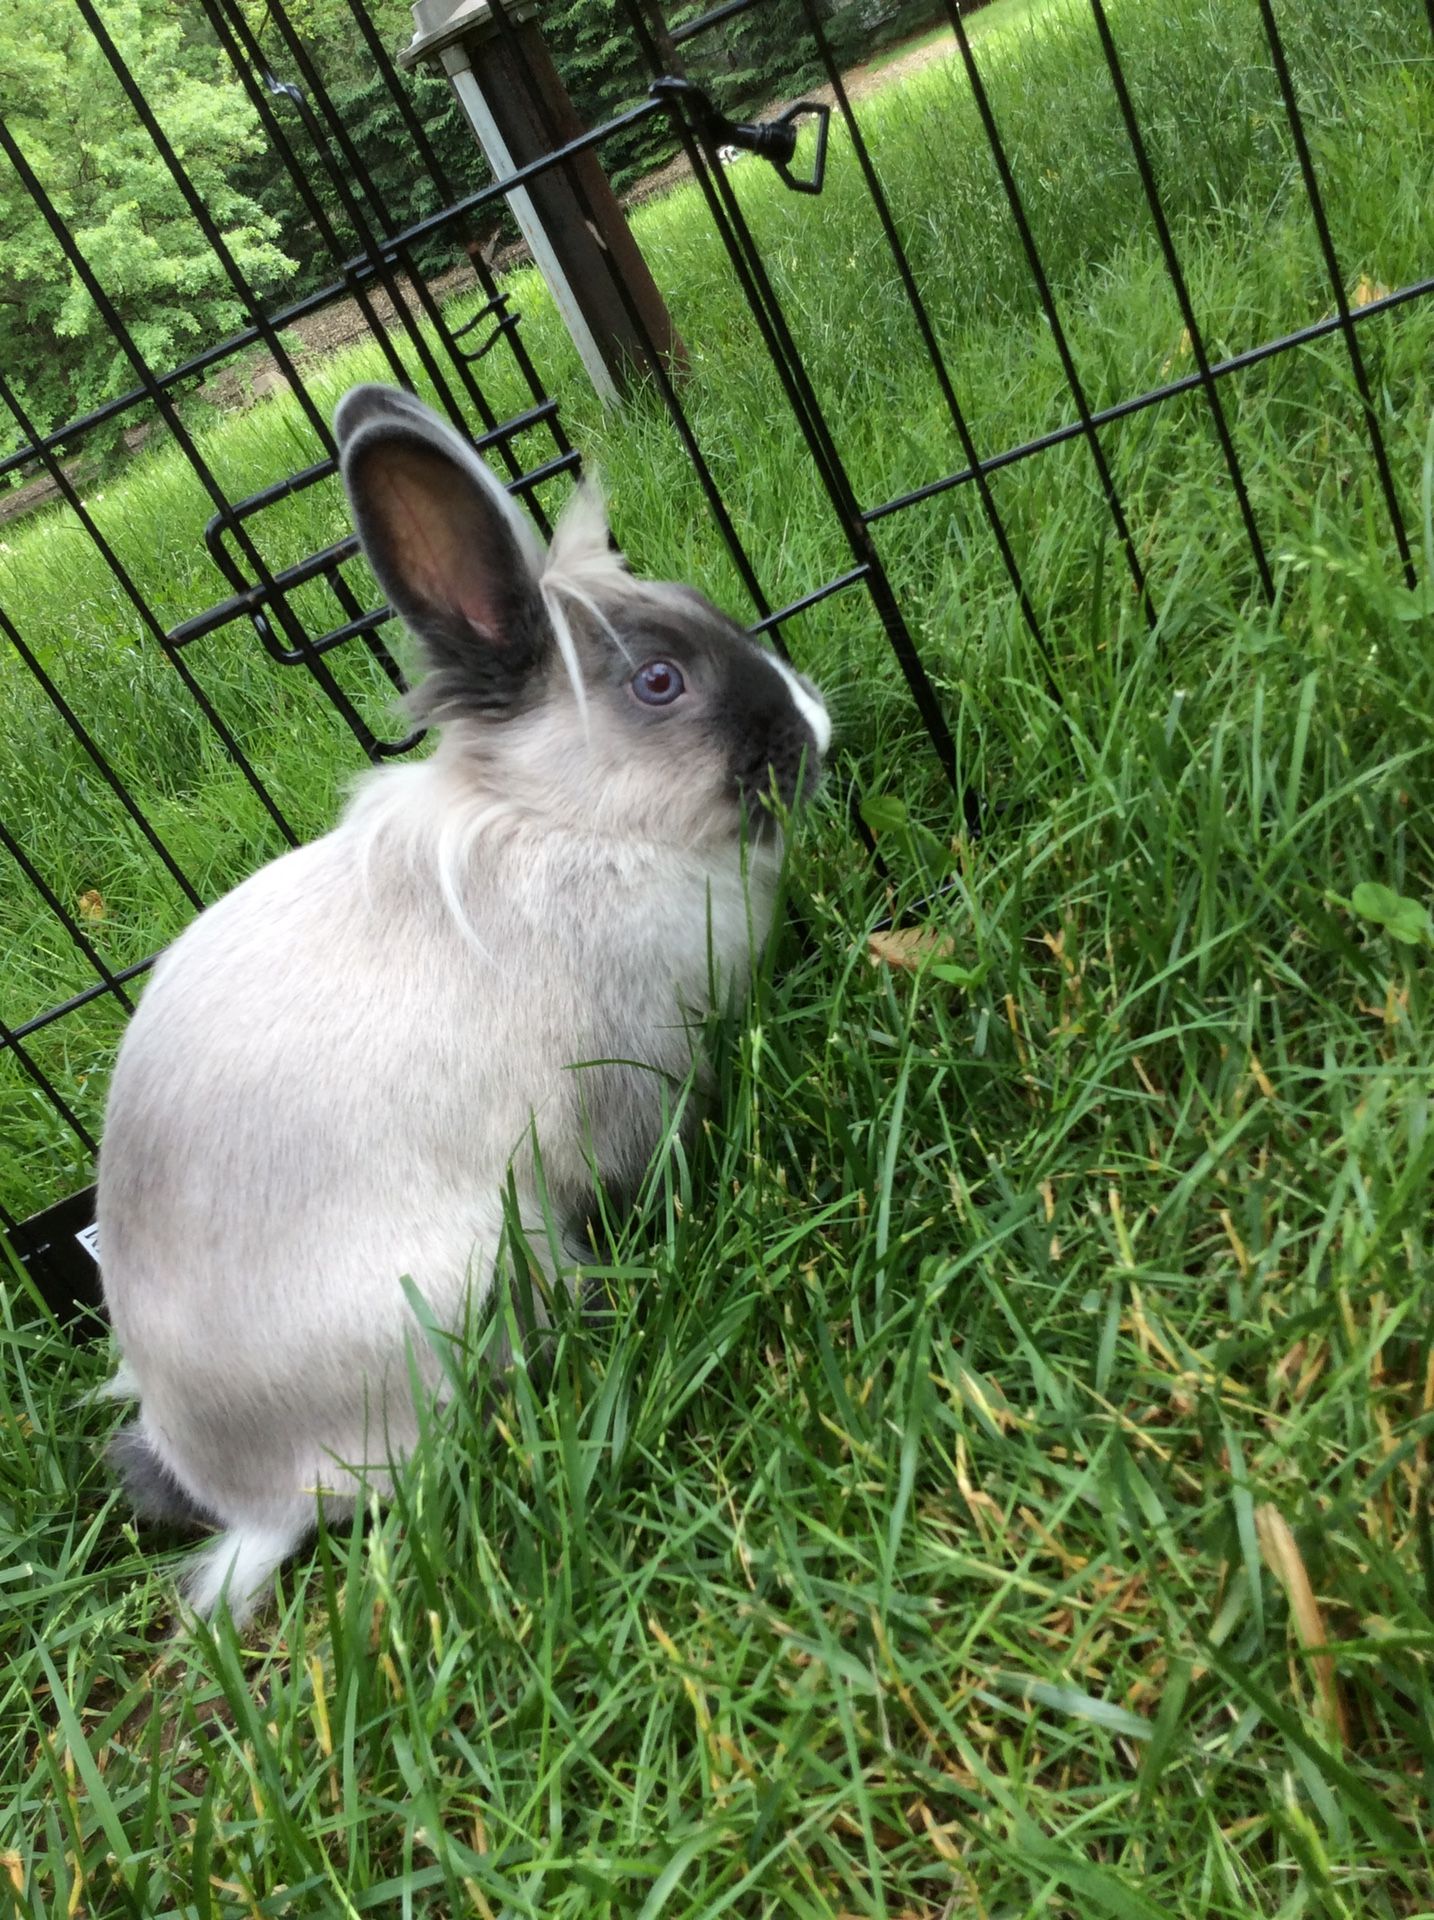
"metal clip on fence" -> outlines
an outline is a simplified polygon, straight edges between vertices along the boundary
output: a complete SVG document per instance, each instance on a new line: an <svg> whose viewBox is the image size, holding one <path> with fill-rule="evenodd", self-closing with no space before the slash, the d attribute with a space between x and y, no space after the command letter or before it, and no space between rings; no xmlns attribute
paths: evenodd
<svg viewBox="0 0 1434 1920"><path fill-rule="evenodd" d="M818 102L797 102L767 123L736 123L723 114L699 85L684 78L666 75L651 83L650 96L666 101L683 100L703 135L716 148L728 146L767 158L789 190L818 195L824 183L830 107ZM798 122L808 116L816 120L816 149L810 178L795 178L791 171L798 138Z"/></svg>

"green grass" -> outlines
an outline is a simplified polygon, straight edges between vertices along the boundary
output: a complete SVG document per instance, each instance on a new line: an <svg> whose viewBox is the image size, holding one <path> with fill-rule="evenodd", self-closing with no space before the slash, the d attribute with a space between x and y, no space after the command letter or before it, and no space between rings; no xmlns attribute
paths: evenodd
<svg viewBox="0 0 1434 1920"><path fill-rule="evenodd" d="M1020 30L1033 29L1045 21L1057 26L1064 16L1062 8L1052 0L986 0L964 23L971 42L995 36L998 40ZM884 48L864 64L869 71L877 72L914 53L933 46L952 47L950 26L943 24Z"/></svg>
<svg viewBox="0 0 1434 1920"><path fill-rule="evenodd" d="M721 1047L722 1114L690 1156L665 1159L607 1267L608 1314L563 1316L551 1355L515 1369L491 1418L476 1355L386 1513L304 1556L247 1640L166 1637L173 1542L134 1533L95 1454L110 1415L79 1403L104 1357L71 1349L12 1288L4 1307L0 1721L9 1803L0 1841L25 1913L928 1917L1407 1916L1434 1913L1434 1540L1431 1536L1431 946L1399 944L1349 904L1362 881L1434 895L1434 609L1401 585L1341 347L1333 341L1249 370L1223 388L1279 590L1265 607L1199 398L1135 416L1106 438L1160 616L1148 633L1078 445L1006 469L994 486L1048 637L1064 702L1056 709L969 488L881 524L882 548L954 721L962 774L999 809L979 842L963 835L865 604L845 595L798 624L793 651L836 689L841 751L791 863L794 921ZM1113 15L1213 351L1237 351L1332 305L1247 6L1126 0ZM1181 361L1180 328L1083 14L982 57L1093 406L1124 397ZM1070 405L955 67L943 63L863 105L871 140L983 450L1059 424ZM276 836L61 514L7 533L0 593L210 895L276 848ZM958 455L838 140L821 201L788 198L751 162L736 178L865 502L938 476ZM1415 280L1434 258L1432 44L1418 4L1339 8L1282 6L1349 284ZM775 601L846 564L799 440L697 204L688 193L644 209L638 227L693 354L692 413ZM67 898L98 891L111 963L137 957L187 917L20 674L0 674L3 810ZM519 283L527 328L584 445L599 455L633 560L742 600L660 416L598 417L530 280ZM193 649L194 666L302 831L320 828L358 754L318 697L237 631ZM1428 302L1362 332L1422 578L1434 576L1434 316ZM138 576L175 620L217 592L196 544L205 513L173 460L154 457L96 506ZM85 981L22 891L0 899L8 1020ZM13 1087L1 1108L7 1205L45 1199L84 1172L37 1102ZM225 480L257 485L312 457L290 402L209 431ZM95 1012L36 1049L94 1116L116 1023ZM313 494L263 537L280 562L343 530L337 494ZM867 936L883 915L950 940L915 972L871 962ZM889 882L853 853L851 797L878 819ZM355 354L319 375L329 398L377 365ZM352 659L347 683L379 715L381 686Z"/></svg>
<svg viewBox="0 0 1434 1920"><path fill-rule="evenodd" d="M1062 10L1050 0L984 0L984 4L964 21L969 39L974 42L994 35L999 38L1019 29L1033 28L1043 21L1059 22ZM885 49L866 64L874 72L914 52L933 46L951 47L951 32L945 23Z"/></svg>

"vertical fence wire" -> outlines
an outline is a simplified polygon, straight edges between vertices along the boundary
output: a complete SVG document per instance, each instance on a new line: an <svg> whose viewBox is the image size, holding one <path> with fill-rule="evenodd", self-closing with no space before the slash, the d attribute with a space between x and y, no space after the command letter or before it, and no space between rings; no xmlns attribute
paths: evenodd
<svg viewBox="0 0 1434 1920"><path fill-rule="evenodd" d="M97 1141L51 1078L38 1063L16 1030L0 1018L0 1060L8 1055L16 1061L22 1070L48 1102L52 1109L70 1130L87 1153L93 1156L98 1152Z"/></svg>
<svg viewBox="0 0 1434 1920"><path fill-rule="evenodd" d="M374 26L364 0L346 0L349 11L391 99L397 103L399 113L442 204L449 204L456 198L453 183L415 108L409 91ZM519 328L508 329L508 347L535 403L547 397ZM465 248L488 303L492 305L502 298L491 267L476 247ZM558 413L551 415L550 430L559 453L566 454L572 450ZM453 351L454 337L443 324L445 341Z"/></svg>
<svg viewBox="0 0 1434 1920"><path fill-rule="evenodd" d="M80 282L98 310L150 399L184 454L216 510L227 521L232 521L229 502L183 421L171 396L165 391L80 246L5 124L0 120L0 144ZM180 657L166 644L166 637L152 609L134 587L110 546L99 537L93 520L87 516L89 532L173 662L271 819L292 845L296 835L235 738ZM237 534L244 545L251 546L241 524ZM253 563L263 572L263 563L256 552ZM68 493L73 505L77 498L70 487Z"/></svg>
<svg viewBox="0 0 1434 1920"><path fill-rule="evenodd" d="M625 316L636 333L664 409L678 434L715 523L747 593L760 618L766 620L774 611L682 402L675 377L652 334L647 318L620 275L615 275L614 286ZM492 0L492 15L525 76L530 96L546 135L554 148L563 144L559 129L553 124L526 49L503 0ZM585 218L596 227L593 210L579 170L570 162L563 162L567 180ZM785 651L783 638L778 631L773 636L780 650ZM695 161L695 150L689 146L689 159Z"/></svg>
<svg viewBox="0 0 1434 1920"><path fill-rule="evenodd" d="M390 265L390 250L381 237L390 224L387 209L339 113L279 0L271 0L266 16L277 28L302 80L302 88L283 89L298 110L316 150L326 164L344 210L391 303L394 312L444 410L461 430L464 415L448 383L448 374L460 371L453 355L445 370L430 348L398 277ZM463 383L489 431L497 426L497 418L468 370L468 377ZM393 254L405 267L409 291L421 306L432 299L407 254ZM251 41L252 58L263 58L237 4L230 4L230 14ZM325 148L331 140L342 164L333 164ZM520 470L515 456L508 453L514 478ZM359 193L368 201L372 219L360 203Z"/></svg>
<svg viewBox="0 0 1434 1920"><path fill-rule="evenodd" d="M289 95L306 123L317 150L327 163L326 140L331 140L343 164L327 166L345 213L373 266L425 374L454 425L464 429L464 413L447 381L450 373L458 380L490 433L501 425L464 356L455 350L438 305L412 258L404 251L394 255L405 267L409 293L445 345L446 369L438 361L410 304L402 282L389 266L390 249L381 236L393 225L386 205L318 71L280 0L270 0L266 15L277 28L304 84ZM264 71L262 52L236 0L229 0L229 19L248 42L248 55ZM521 475L521 464L504 439L499 452L514 480ZM551 532L540 501L530 493L527 504L544 534ZM560 429L554 438L561 454L571 450ZM359 193L366 199L374 217L373 221L360 205ZM402 384L412 385L405 371Z"/></svg>
<svg viewBox="0 0 1434 1920"><path fill-rule="evenodd" d="M133 1003L116 977L77 921L36 867L21 844L0 818L0 843L22 872L31 888L40 898L111 994L128 1013L133 1012Z"/></svg>
<svg viewBox="0 0 1434 1920"><path fill-rule="evenodd" d="M136 115L250 319L274 356L322 446L332 455L334 448L330 431L252 289L134 77L95 9L94 0L76 0L79 11ZM325 661L313 649L305 626L292 611L285 597L276 593L270 571L244 520L231 510L231 504L188 435L184 447L217 508L221 520L268 593L269 605L292 645L304 655L306 668L345 721L365 753L375 758L377 740Z"/></svg>
<svg viewBox="0 0 1434 1920"><path fill-rule="evenodd" d="M204 903L202 897L132 795L41 662L25 641L4 609L0 606L0 628L32 677L41 688L103 780L190 904L198 910Z"/></svg>
<svg viewBox="0 0 1434 1920"><path fill-rule="evenodd" d="M1156 612L1120 495L1103 448L1047 275L971 44L956 0L943 0L943 8L954 32L977 112L1058 357L1117 537L1149 627L1156 626Z"/></svg>
<svg viewBox="0 0 1434 1920"><path fill-rule="evenodd" d="M346 183L300 89L280 85L270 73L259 44L238 4L229 4L227 14L219 0L204 0L207 16L276 153L280 157L331 260L341 262L344 251L339 235L314 189L272 101L285 96L298 108L306 131L342 199L347 195ZM501 421L451 331L423 288L424 297L435 316L449 363L473 404L490 445L513 483L525 478L523 464L512 444L511 423ZM559 457L575 459L560 419L541 383L516 324L505 320L501 329L531 398L541 408ZM346 273L348 288L395 379L406 388L412 384L408 370L362 279ZM399 743L378 741L350 707L343 714L364 751L376 760L412 746L415 735ZM324 575L328 585L351 622L361 615L356 601L336 565ZM504 301L486 264L469 256L489 311L502 309ZM423 130L389 62L381 68L395 96L403 103L406 122L421 136ZM399 685L391 656L371 634L365 642L390 680ZM424 135L423 144L437 188L446 198L453 190ZM412 338L414 331L408 309L400 304L394 314ZM529 494L530 507L539 526L547 528L540 500ZM335 449L326 422L320 436L332 463ZM449 396L449 414L466 432L466 424ZM379 208L380 216L387 225L387 209ZM370 244L370 264L378 256Z"/></svg>
<svg viewBox="0 0 1434 1920"><path fill-rule="evenodd" d="M1258 0L1260 15L1295 148L1302 181L1319 242L1370 441L1371 449L1406 584L1411 590L1417 585L1417 577L1407 532L1359 339L1352 319L1343 276L1305 130L1303 117L1271 0Z"/></svg>
<svg viewBox="0 0 1434 1920"><path fill-rule="evenodd" d="M182 449L212 502L221 513L228 514L228 503L180 417L173 400L159 381L59 212L5 123L0 119L0 145L84 289L94 303L149 398ZM297 836L235 737L186 664L167 643L162 625L88 515L87 528L148 628L166 651L190 694L279 831L290 844L297 844ZM67 499L76 506L79 498L66 480Z"/></svg>
<svg viewBox="0 0 1434 1920"><path fill-rule="evenodd" d="M326 425L302 384L282 338L269 321L263 307L188 172L107 29L92 0L74 0L80 14L109 65L119 85L150 142L159 155L213 256L218 260L243 309L297 397L319 440L329 445Z"/></svg>
<svg viewBox="0 0 1434 1920"><path fill-rule="evenodd" d="M1050 697L1059 705L1061 695L1052 657L987 475L982 470L977 445L951 375L886 194L843 82L841 72L812 0L801 0L802 8L847 131L855 155L967 467L971 470L980 504L1021 613L1041 658Z"/></svg>
<svg viewBox="0 0 1434 1920"><path fill-rule="evenodd" d="M679 382L668 366L638 301L619 276L614 283L624 314L637 334L667 416L672 421L731 561L759 618L770 618L772 605L718 483L681 398ZM546 136L557 146L560 135L547 110L532 62L503 0L493 0L493 14L523 72ZM565 174L587 222L594 218L582 175L569 164ZM786 653L782 635L774 631L777 647ZM695 164L695 147L688 156Z"/></svg>
<svg viewBox="0 0 1434 1920"><path fill-rule="evenodd" d="M1242 467L1212 371L1202 329L1194 309L1186 276L1171 232L1145 140L1137 118L1120 58L1111 32L1103 0L1090 0L1093 16L1124 127L1155 229L1169 280L1174 291L1231 485L1236 497L1247 540L1265 599L1273 603L1275 589L1264 541L1252 507Z"/></svg>
<svg viewBox="0 0 1434 1920"><path fill-rule="evenodd" d="M941 701L914 641L846 471L779 300L737 198L714 153L708 151L698 175L713 218L723 236L737 274L853 556L859 564L866 587L947 781L955 789L959 788L955 743Z"/></svg>
<svg viewBox="0 0 1434 1920"><path fill-rule="evenodd" d="M909 689L943 773L953 790L961 792L955 744L942 704L914 642L873 537L867 525L784 312L734 190L705 133L694 129L677 97L668 103L683 133L698 182L838 520ZM662 50L637 0L622 1L655 74L663 68ZM978 804L975 794L963 793L969 820Z"/></svg>
<svg viewBox="0 0 1434 1920"><path fill-rule="evenodd" d="M318 440L331 457L335 451L331 432L251 285L243 273L203 199L90 0L77 0L79 11L110 66L124 94L204 237L205 243L221 265L248 318L268 348ZM376 757L376 739L326 664L307 647L307 632L300 621L290 616L287 601L280 598L275 612L297 648L306 654L305 664L369 757ZM245 551L267 586L272 587L256 547L244 534ZM233 533L238 525L237 516L220 513Z"/></svg>
<svg viewBox="0 0 1434 1920"><path fill-rule="evenodd" d="M443 203L451 202L455 197L452 181L414 105L412 98L374 25L365 0L346 0L348 11L375 67L382 78L389 96L396 105L415 151Z"/></svg>
<svg viewBox="0 0 1434 1920"><path fill-rule="evenodd" d="M329 256L336 263L341 262L345 251L324 207L320 201L273 105L273 96L282 96L283 90L271 75L267 86L258 76L268 71L242 11L235 9L233 25L216 0L202 0L208 21L257 114L273 150L278 153ZM346 273L348 289L396 380L409 385L407 368L374 305L366 282ZM326 421L320 429L320 441L331 458L336 450ZM321 146L320 157L326 159Z"/></svg>

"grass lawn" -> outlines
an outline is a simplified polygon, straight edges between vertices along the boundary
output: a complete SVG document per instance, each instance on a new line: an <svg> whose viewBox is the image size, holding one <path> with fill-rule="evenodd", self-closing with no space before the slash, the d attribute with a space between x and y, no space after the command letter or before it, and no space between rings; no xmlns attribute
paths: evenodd
<svg viewBox="0 0 1434 1920"><path fill-rule="evenodd" d="M1426 906L1434 894L1434 601L1402 585L1342 347L1334 340L1252 367L1222 387L1278 593L1266 605L1199 396L1132 416L1105 439L1159 616L1149 631L1079 445L1004 469L993 483L1055 661L1057 708L969 487L880 523L883 548L954 724L962 775L998 809L982 839L965 837L865 602L843 594L792 627L793 654L832 689L841 749L791 862L792 930L719 1042L724 1107L691 1156L664 1161L607 1267L608 1314L564 1317L550 1356L515 1368L492 1415L476 1357L384 1514L302 1557L249 1634L168 1638L173 1540L134 1532L95 1456L111 1415L79 1399L103 1374L7 1289L0 1328L0 1578L1 1895L27 1915L879 1916L884 1920L1414 1916L1434 1914L1434 1437L1430 937L1387 932L1369 882ZM1253 9L1242 0L1123 0L1111 15L1213 353L1237 352L1332 306ZM1153 385L1188 353L1086 13L1057 0L1038 34L990 35L987 79L1093 407ZM1060 425L1071 405L957 67L943 61L863 104L862 116L983 450ZM0 599L75 700L207 897L277 849L276 835L62 512L6 532ZM785 196L756 161L733 170L864 502L945 473L959 457L840 137L819 201ZM1350 294L1427 276L1434 258L1434 41L1420 0L1280 5ZM848 564L774 379L692 190L643 208L635 223L693 353L692 414L774 603ZM21 673L0 667L3 813L66 899L93 892L109 964L139 959L188 913ZM639 568L695 578L740 611L743 600L661 415L600 416L533 281L518 285L535 354L608 479L616 526ZM359 756L320 697L235 630L192 650L193 666L302 832L320 829ZM1378 317L1362 334L1421 579L1434 577L1434 301ZM197 537L206 511L163 454L107 488L96 512L171 620L218 595ZM17 1213L79 1183L86 1171L34 1098L0 1086L3 1198ZM85 979L11 875L0 898L8 1018L25 1018ZM206 430L222 478L257 485L313 457L295 409L282 399ZM97 1115L117 1022L97 1009L37 1049L86 1113ZM262 534L277 565L344 530L338 492L313 489ZM946 941L915 971L870 960L867 936L885 915ZM852 791L878 819L888 883L853 850ZM366 712L384 713L383 683L354 656L341 670ZM317 376L329 398L379 368L366 351Z"/></svg>

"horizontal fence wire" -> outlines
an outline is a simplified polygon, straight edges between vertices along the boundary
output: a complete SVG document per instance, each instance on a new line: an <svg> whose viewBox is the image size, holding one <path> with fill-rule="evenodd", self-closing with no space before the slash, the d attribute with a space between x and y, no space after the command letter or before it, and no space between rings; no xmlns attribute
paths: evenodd
<svg viewBox="0 0 1434 1920"><path fill-rule="evenodd" d="M1372 324L1434 294L1434 275L1351 304L1286 44L1272 0L1253 0L1335 311L1222 358L1211 353L1211 316L1200 313L1105 0L1089 0L1090 20L1195 369L1105 405L1095 405L959 0L936 0L1061 374L1068 416L1012 445L984 445L943 314L933 304L828 34L820 0L797 0L807 39L845 137L840 163L853 167L946 425L950 466L886 498L862 499L842 449L847 424L824 390L711 129L685 95L645 96L577 135L555 118L532 62L525 10L493 0L491 24L533 93L546 151L474 186L453 176L432 142L364 0L345 0L356 34L403 127L432 210L398 222L285 0L268 0L261 22L240 0L200 0L205 21L314 231L319 285L286 302L263 300L250 282L92 0L74 4L232 292L244 323L170 368L153 366L17 136L0 122L0 148L74 276L101 313L134 384L58 428L33 421L0 365L0 399L21 439L0 461L0 477L39 469L113 579L144 646L157 652L284 843L300 835L191 663L232 634L247 635L277 672L298 668L372 760L410 751L420 736L380 737L332 665L357 648L395 691L402 680L385 636L390 610L369 604L345 570L356 553L352 536L278 564L265 554L265 516L307 488L335 486L333 431L284 336L297 323L348 302L395 383L425 383L442 411L486 453L546 532L545 487L580 468L558 400L542 379L508 290L470 236L472 225L545 176L562 177L587 219L594 219L580 161L647 123L668 124L730 266L734 297L752 323L846 552L846 565L779 596L767 585L717 476L690 384L665 363L640 301L619 275L614 290L651 369L651 383L752 609L752 629L782 644L786 624L841 595L864 596L886 639L927 740L973 831L982 828L982 797L963 786L951 712L913 631L913 608L895 582L880 537L893 519L968 486L1018 615L1036 647L1053 707L1063 694L1047 609L1037 601L992 482L998 474L1071 444L1081 448L1144 621L1158 633L1162 609L1109 449L1119 423L1197 394L1209 421L1259 597L1273 600L1277 581L1236 438L1232 383L1241 372L1339 335L1404 582L1417 579L1409 531L1362 338ZM158 419L210 511L206 548L222 591L209 604L162 610L152 603L99 523L72 464L98 432L126 419ZM0 1050L81 1153L94 1154L93 1127L37 1042L100 1001L124 1015L155 955L114 965L12 813L0 819L0 855L35 900L60 952L88 979L50 1007L0 1010ZM306 457L244 499L232 498L188 426L178 398L185 386L257 348L266 353L289 388L311 445ZM166 879L192 909L206 896L36 646L0 608L1 651L36 691ZM682 78L687 51L768 0L729 0L670 30L658 0L621 0L619 25L653 81ZM420 251L442 242L471 267L480 306L454 325L420 265ZM526 397L516 411L493 400L482 366L492 352L504 354ZM340 616L321 629L300 599L321 589ZM0 1226L16 1224L0 1197Z"/></svg>

